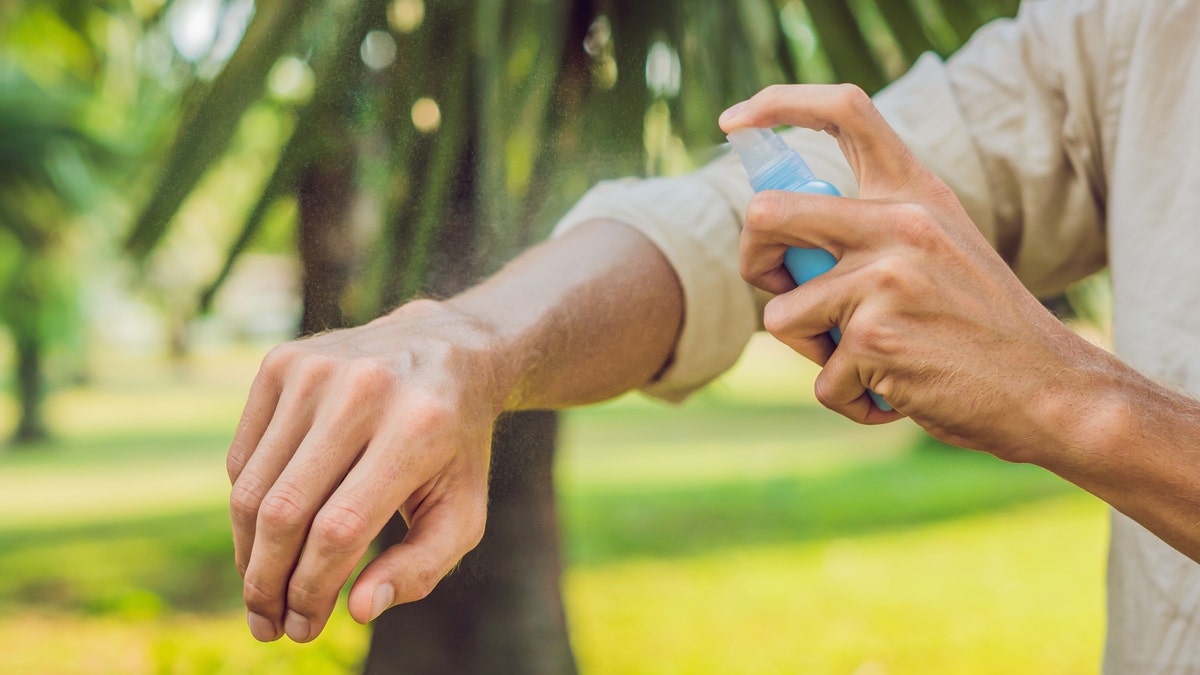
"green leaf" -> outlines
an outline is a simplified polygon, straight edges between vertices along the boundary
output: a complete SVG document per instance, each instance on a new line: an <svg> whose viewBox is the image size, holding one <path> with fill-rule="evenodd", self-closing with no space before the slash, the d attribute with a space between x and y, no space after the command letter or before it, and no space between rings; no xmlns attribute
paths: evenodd
<svg viewBox="0 0 1200 675"><path fill-rule="evenodd" d="M894 38L903 58L905 69L909 66L923 53L933 48L931 41L926 36L925 27L910 0L875 0L876 5Z"/></svg>
<svg viewBox="0 0 1200 675"><path fill-rule="evenodd" d="M829 58L838 79L857 84L870 94L885 86L888 80L883 68L877 59L856 18L848 5L841 0L807 0L805 3L823 48Z"/></svg>
<svg viewBox="0 0 1200 675"><path fill-rule="evenodd" d="M287 46L305 14L317 3L306 0L260 0L256 4L256 12L238 48L219 75L192 103L184 112L176 140L171 146L160 178L154 191L125 242L125 249L138 258L146 256L166 233L170 221L209 167L224 153L245 110L262 96L267 73Z"/></svg>

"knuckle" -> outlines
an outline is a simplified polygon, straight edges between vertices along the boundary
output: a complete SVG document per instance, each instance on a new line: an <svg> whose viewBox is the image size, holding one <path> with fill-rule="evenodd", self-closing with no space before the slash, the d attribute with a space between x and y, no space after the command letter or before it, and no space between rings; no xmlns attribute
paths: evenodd
<svg viewBox="0 0 1200 675"><path fill-rule="evenodd" d="M298 357L301 349L298 343L294 341L280 344L271 349L262 360L259 372L260 377L272 378L277 377L289 367Z"/></svg>
<svg viewBox="0 0 1200 675"><path fill-rule="evenodd" d="M901 352L900 345L901 337L890 323L879 321L871 321L860 326L856 332L855 343L859 351L864 354L870 354L891 357Z"/></svg>
<svg viewBox="0 0 1200 675"><path fill-rule="evenodd" d="M835 390L830 376L825 373L828 371L822 371L822 374L815 379L813 388L814 396L818 403L824 407L830 409L834 409L837 404L836 397L833 395Z"/></svg>
<svg viewBox="0 0 1200 675"><path fill-rule="evenodd" d="M281 481L272 488L263 499L259 509L259 518L265 527L277 531L289 531L298 529L304 525L308 517L307 500L303 493L298 487L290 483Z"/></svg>
<svg viewBox="0 0 1200 675"><path fill-rule="evenodd" d="M780 84L772 84L763 88L756 97L769 102L774 103L778 102L786 96L788 91L787 86Z"/></svg>
<svg viewBox="0 0 1200 675"><path fill-rule="evenodd" d="M313 532L318 547L326 553L343 554L352 552L363 546L371 537L367 510L360 505L344 498L334 498L322 509L313 525Z"/></svg>
<svg viewBox="0 0 1200 675"><path fill-rule="evenodd" d="M451 402L442 397L431 392L414 392L407 401L406 412L406 424L415 434L422 435L434 433L453 423L455 407Z"/></svg>
<svg viewBox="0 0 1200 675"><path fill-rule="evenodd" d="M361 358L356 360L348 366L348 375L352 381L369 385L375 383L388 381L393 373L381 359L373 358Z"/></svg>
<svg viewBox="0 0 1200 675"><path fill-rule="evenodd" d="M423 599L429 596L445 575L434 565L424 564L419 566L415 572L411 589L412 597L414 601Z"/></svg>
<svg viewBox="0 0 1200 675"><path fill-rule="evenodd" d="M394 379L393 371L384 363L380 360L372 358L356 360L347 367L346 374L347 381L350 386L352 398L374 397L380 393L392 383Z"/></svg>
<svg viewBox="0 0 1200 675"><path fill-rule="evenodd" d="M325 591L319 585L315 585L307 580L293 578L289 583L287 595L287 607L309 617L314 617L322 606L326 604Z"/></svg>
<svg viewBox="0 0 1200 675"><path fill-rule="evenodd" d="M756 280L758 271L753 262L746 257L744 256L739 258L739 273L744 282L753 284Z"/></svg>
<svg viewBox="0 0 1200 675"><path fill-rule="evenodd" d="M248 575L243 584L243 601L248 609L257 613L269 616L273 614L283 598L280 592L268 589L262 583Z"/></svg>
<svg viewBox="0 0 1200 675"><path fill-rule="evenodd" d="M871 390L890 403L895 403L896 399L897 390L895 377L886 376L877 377L871 384Z"/></svg>
<svg viewBox="0 0 1200 675"><path fill-rule="evenodd" d="M230 494L230 509L235 518L252 521L262 501L262 495L256 481L242 475L234 484Z"/></svg>
<svg viewBox="0 0 1200 675"><path fill-rule="evenodd" d="M790 313L777 298L768 302L764 309L763 320L765 330L773 336L778 337L787 329Z"/></svg>
<svg viewBox="0 0 1200 675"><path fill-rule="evenodd" d="M850 83L839 84L837 93L839 105L843 108L845 112L852 114L860 114L873 110L874 105L869 95L860 86Z"/></svg>
<svg viewBox="0 0 1200 675"><path fill-rule="evenodd" d="M943 233L936 218L930 210L921 204L908 203L897 206L896 218L893 228L896 235L911 246L926 250L942 240Z"/></svg>
<svg viewBox="0 0 1200 675"><path fill-rule="evenodd" d="M294 366L294 385L300 393L311 393L317 390L324 381L328 379L335 366L334 360L326 356L318 354L310 354L297 361ZM289 377L289 386L293 383L293 379Z"/></svg>
<svg viewBox="0 0 1200 675"><path fill-rule="evenodd" d="M293 388L300 394L309 394L316 390L319 385L330 376L337 364L335 359L306 347L299 341L280 344L271 350L264 359L258 375L259 380L271 382Z"/></svg>
<svg viewBox="0 0 1200 675"><path fill-rule="evenodd" d="M871 268L872 285L879 291L903 294L908 290L912 271L906 260L894 255L884 257L874 262Z"/></svg>
<svg viewBox="0 0 1200 675"><path fill-rule="evenodd" d="M241 448L234 448L226 455L226 469L229 480L235 485L247 463L248 457L248 453L244 452Z"/></svg>
<svg viewBox="0 0 1200 675"><path fill-rule="evenodd" d="M767 191L755 194L748 205L746 213L745 228L752 234L760 234L772 231L776 222L782 213L782 195L775 191Z"/></svg>

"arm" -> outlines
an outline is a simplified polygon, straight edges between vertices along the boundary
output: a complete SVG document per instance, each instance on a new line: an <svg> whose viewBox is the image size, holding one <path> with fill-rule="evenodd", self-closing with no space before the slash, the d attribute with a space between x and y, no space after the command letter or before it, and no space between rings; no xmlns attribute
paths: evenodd
<svg viewBox="0 0 1200 675"><path fill-rule="evenodd" d="M683 295L674 271L657 247L631 227L609 221L591 221L526 253L486 282L447 302L448 307L485 321L496 340L492 349L499 362L516 366L501 385L505 410L556 408L602 401L648 383L665 366L674 346L682 321Z"/></svg>
<svg viewBox="0 0 1200 675"><path fill-rule="evenodd" d="M366 623L389 606L422 598L479 540L484 529L491 426L501 409L560 406L604 399L649 381L665 364L680 327L682 299L676 276L654 244L627 226L593 221L526 253L486 283L448 302L417 301L361 327L321 335L280 346L264 359L228 456L236 562L243 575L250 630L259 640L274 640L285 632L295 641L309 641L321 632L342 586L390 516L399 509L411 528L404 542L382 553L363 570L350 592L349 605L353 618Z"/></svg>

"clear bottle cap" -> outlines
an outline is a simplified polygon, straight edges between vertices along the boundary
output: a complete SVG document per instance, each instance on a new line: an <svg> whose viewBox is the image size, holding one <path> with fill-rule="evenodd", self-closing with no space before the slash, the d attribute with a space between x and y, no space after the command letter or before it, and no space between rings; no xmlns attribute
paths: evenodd
<svg viewBox="0 0 1200 675"><path fill-rule="evenodd" d="M748 175L753 179L784 156L791 155L793 163L798 162L798 166L793 167L793 171L805 174L804 178L813 179L812 173L799 155L787 145L780 136L770 129L756 128L744 128L732 132L726 136L739 158Z"/></svg>

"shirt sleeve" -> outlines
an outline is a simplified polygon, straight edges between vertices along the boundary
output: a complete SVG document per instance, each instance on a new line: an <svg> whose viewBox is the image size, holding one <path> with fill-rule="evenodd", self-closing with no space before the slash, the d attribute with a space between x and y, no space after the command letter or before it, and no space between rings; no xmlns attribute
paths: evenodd
<svg viewBox="0 0 1200 675"><path fill-rule="evenodd" d="M1028 0L1015 20L996 21L983 28L949 62L925 54L907 74L875 96L876 105L917 157L953 189L976 224L1032 292L1045 298L1103 266L1106 258L1102 212L1104 185L1095 112L1098 95L1088 84L1096 81L1091 69L1103 45L1087 44L1089 34L1103 42L1103 2ZM595 187L558 223L555 236L591 219L615 220L637 228L659 248L676 271L684 294L684 324L670 363L643 391L666 400L681 400L734 364L752 333L761 327L761 308L768 297L742 281L738 269L738 236L752 191L738 160L728 153L699 170L681 177L608 181ZM835 140L823 133L792 128L783 137L801 153L817 176L834 184L847 196L857 196L856 181Z"/></svg>

